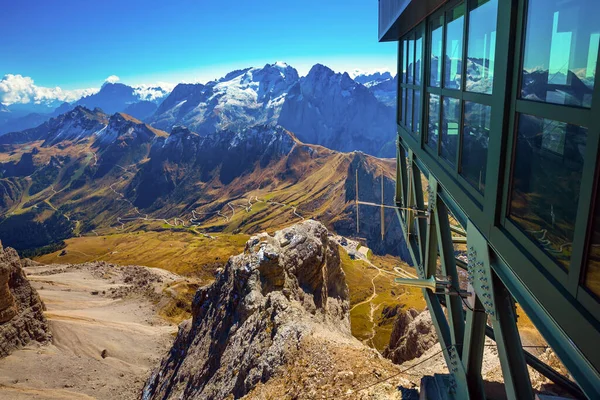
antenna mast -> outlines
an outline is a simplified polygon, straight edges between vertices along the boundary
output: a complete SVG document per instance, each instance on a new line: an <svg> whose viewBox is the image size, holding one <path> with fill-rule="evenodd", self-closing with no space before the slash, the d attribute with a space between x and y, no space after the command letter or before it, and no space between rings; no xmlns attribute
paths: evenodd
<svg viewBox="0 0 600 400"><path fill-rule="evenodd" d="M355 171L355 194L356 214L356 223L357 233L361 232L360 231L359 220L359 211L358 192L358 165Z"/></svg>

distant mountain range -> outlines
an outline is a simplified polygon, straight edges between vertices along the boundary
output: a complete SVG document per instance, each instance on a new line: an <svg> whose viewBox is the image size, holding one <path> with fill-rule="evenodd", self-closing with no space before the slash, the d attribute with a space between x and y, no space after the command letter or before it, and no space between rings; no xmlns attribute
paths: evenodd
<svg viewBox="0 0 600 400"><path fill-rule="evenodd" d="M26 114L21 110L13 112L14 105L7 107L0 114L0 134L33 128L78 106L83 106L91 110L98 108L108 114L123 112L160 129L170 131L174 126L183 125L202 136L225 130L237 131L258 125L274 126L279 125L294 132L299 139L308 143L320 144L341 151L360 150L377 156L394 157L396 79L390 73L363 74L355 76L354 80L347 74L336 73L323 65L315 65L305 77L300 77L294 68L284 63L279 62L259 68L249 68L231 72L221 79L203 84L178 84L171 93L159 87L137 88L118 83L105 83L98 93L85 97L72 104L64 103L55 109Z"/></svg>
<svg viewBox="0 0 600 400"><path fill-rule="evenodd" d="M57 108L48 107L47 105L15 104L8 106L3 106L9 114L4 116L0 114L0 135L10 132L15 132L35 127L78 106L83 106L90 109L99 108L103 111L111 114L117 112L127 112L134 117L143 119L154 113L162 99L168 95L168 91L159 87L133 87L119 83L110 83L106 82L98 93L84 97L73 103L62 103Z"/></svg>
<svg viewBox="0 0 600 400"><path fill-rule="evenodd" d="M358 169L360 200L381 202L380 179L384 176L386 204L394 202L394 160L383 160L360 153L341 153L319 146L304 144L293 133L278 125L261 124L239 129L225 129L201 134L177 125L168 134L123 113L106 114L97 108L92 110L79 105L73 109L35 128L0 136L0 240L6 245L22 250L54 245L61 240L72 236L148 227L155 229L198 229L208 232L256 232L287 225L294 220L315 217L342 235L356 235L355 176ZM379 209L366 206L361 212L361 233L374 252L398 254L404 252L398 223L393 212L386 213L387 234L383 241L380 236ZM275 100L278 91L263 90L263 94ZM269 86L285 85L284 80ZM367 90L361 85L356 91Z"/></svg>

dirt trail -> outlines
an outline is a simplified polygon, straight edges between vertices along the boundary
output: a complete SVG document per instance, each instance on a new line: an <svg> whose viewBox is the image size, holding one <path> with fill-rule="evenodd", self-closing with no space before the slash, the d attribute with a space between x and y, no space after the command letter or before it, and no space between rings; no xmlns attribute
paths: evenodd
<svg viewBox="0 0 600 400"><path fill-rule="evenodd" d="M98 274L87 268L75 269L65 265L26 267L29 278L47 306L47 316L53 336L52 344L45 346L29 346L16 352L0 361L0 399L137 399L149 371L170 346L177 327L166 323L156 315L154 306L147 298L140 295L123 298L113 298L101 295L115 289L127 287L117 278L104 279Z"/></svg>

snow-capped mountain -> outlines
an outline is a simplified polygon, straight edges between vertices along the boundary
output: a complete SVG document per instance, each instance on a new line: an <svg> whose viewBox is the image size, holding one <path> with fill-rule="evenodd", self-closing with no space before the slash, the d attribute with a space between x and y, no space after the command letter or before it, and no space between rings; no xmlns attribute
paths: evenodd
<svg viewBox="0 0 600 400"><path fill-rule="evenodd" d="M219 80L210 82L205 85L201 84L179 84L160 106L150 121L153 125L160 129L169 129L176 125L185 125L201 135L207 135L216 131L228 129L233 130L243 129L253 125L272 124L276 122L288 91L299 79L298 72L290 66L284 63L279 62L274 64L268 64L261 68L250 68L234 71Z"/></svg>
<svg viewBox="0 0 600 400"><path fill-rule="evenodd" d="M344 151L360 150L373 155L391 157L395 155L395 132L394 109L380 102L369 89L353 80L347 73L336 73L325 66L317 64L310 71L307 76L299 80L290 90L281 111L279 124L293 132L302 142L318 144L337 150Z"/></svg>
<svg viewBox="0 0 600 400"><path fill-rule="evenodd" d="M155 114L149 120L152 125L160 129L169 130L178 125L185 125L202 136L224 130L238 131L251 126L278 124L293 132L304 142L324 145L336 150L348 151L361 150L372 154L390 156L395 154L394 147L389 145L394 139L394 109L385 105L395 103L395 86L391 74L372 75L367 81L374 82L379 78L379 85L374 83L370 89L354 80L347 74L337 74L327 67L320 65L314 66L306 77L300 79L296 70L285 63L275 63L259 68L250 68L231 72L219 80L204 84L179 84L158 108Z"/></svg>
<svg viewBox="0 0 600 400"><path fill-rule="evenodd" d="M47 121L51 118L58 116L80 106L90 109L100 108L107 113L124 112L138 119L144 120L155 112L160 102L168 95L169 91L160 87L139 86L133 87L118 83L110 83L106 82L99 92L82 98L73 103L63 102L64 103L54 102L51 108L45 103L32 108L27 105L14 104L6 108L10 113L4 118L0 113L0 135L10 132L16 132L35 127Z"/></svg>
<svg viewBox="0 0 600 400"><path fill-rule="evenodd" d="M50 146L61 141L72 140L76 141L88 137L106 127L108 121L107 116L97 109L91 111L83 107L79 106L74 109L55 118L53 118L36 127L22 131L9 133L0 137L0 144L20 144L40 140L44 140L43 146Z"/></svg>
<svg viewBox="0 0 600 400"><path fill-rule="evenodd" d="M356 82L360 83L369 88L376 85L380 84L380 83L394 79L391 73L386 71L387 72L376 72L371 74L359 72L358 74L354 74L353 78Z"/></svg>

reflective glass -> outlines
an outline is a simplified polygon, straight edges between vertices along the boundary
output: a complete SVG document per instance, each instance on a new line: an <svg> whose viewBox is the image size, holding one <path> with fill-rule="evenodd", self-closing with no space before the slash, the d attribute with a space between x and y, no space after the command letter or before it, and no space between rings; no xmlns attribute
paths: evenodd
<svg viewBox="0 0 600 400"><path fill-rule="evenodd" d="M492 107L472 102L465 102L464 109L464 122L463 137L461 159L461 175L480 192L484 193L486 178L486 170L488 150L491 112Z"/></svg>
<svg viewBox="0 0 600 400"><path fill-rule="evenodd" d="M587 288L593 292L596 296L600 298L600 191L596 198L595 210L593 220L593 227L586 272L585 277L585 284Z"/></svg>
<svg viewBox="0 0 600 400"><path fill-rule="evenodd" d="M415 84L420 86L421 82L421 74L422 52L422 48L423 40L419 32L417 35L415 45L416 46L415 51Z"/></svg>
<svg viewBox="0 0 600 400"><path fill-rule="evenodd" d="M453 165L456 165L456 160L458 145L460 126L460 100L447 97L443 97L443 111L441 135L441 156Z"/></svg>
<svg viewBox="0 0 600 400"><path fill-rule="evenodd" d="M413 125L413 131L418 134L420 133L420 112L421 100L420 91L415 89L414 94L414 104Z"/></svg>
<svg viewBox="0 0 600 400"><path fill-rule="evenodd" d="M401 118L402 124L406 125L406 103L407 99L406 90L405 88L402 88L402 94L401 113Z"/></svg>
<svg viewBox="0 0 600 400"><path fill-rule="evenodd" d="M430 93L429 96L428 119L428 137L427 144L430 148L434 149L437 155L438 142L439 130L439 120L440 100L440 96L435 94Z"/></svg>
<svg viewBox="0 0 600 400"><path fill-rule="evenodd" d="M524 99L584 107L591 107L600 36L600 0L529 0L528 10L521 95Z"/></svg>
<svg viewBox="0 0 600 400"><path fill-rule="evenodd" d="M444 87L454 89L460 89L462 80L463 44L464 10L464 4L461 4L446 14L447 23L446 28L445 65L444 82Z"/></svg>
<svg viewBox="0 0 600 400"><path fill-rule="evenodd" d="M414 84L414 41L415 40L411 39L408 42L408 55L407 60L408 58L407 78L407 82L410 84Z"/></svg>
<svg viewBox="0 0 600 400"><path fill-rule="evenodd" d="M430 22L431 47L430 48L430 80L429 85L435 87L441 87L442 69L442 52L443 44L442 40L443 20L443 16L438 17Z"/></svg>
<svg viewBox="0 0 600 400"><path fill-rule="evenodd" d="M568 268L571 254L587 136L587 128L522 114L519 118L516 149L513 170L510 218L515 222L542 248L559 262L564 268Z"/></svg>
<svg viewBox="0 0 600 400"><path fill-rule="evenodd" d="M402 81L403 83L407 83L407 74L408 54L408 40L404 40L403 43L403 66L402 73L403 71L402 77Z"/></svg>
<svg viewBox="0 0 600 400"><path fill-rule="evenodd" d="M408 131L412 131L412 126L413 104L413 90L411 89L407 89L407 99L406 103L407 107L406 116L406 120L405 127L406 127Z"/></svg>
<svg viewBox="0 0 600 400"><path fill-rule="evenodd" d="M495 57L496 37L496 24L497 18L498 0L478 0L473 2L469 14L468 50L466 79L466 90L474 92L490 94L492 93Z"/></svg>

